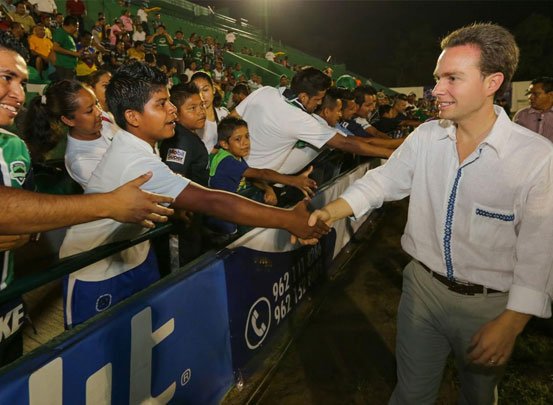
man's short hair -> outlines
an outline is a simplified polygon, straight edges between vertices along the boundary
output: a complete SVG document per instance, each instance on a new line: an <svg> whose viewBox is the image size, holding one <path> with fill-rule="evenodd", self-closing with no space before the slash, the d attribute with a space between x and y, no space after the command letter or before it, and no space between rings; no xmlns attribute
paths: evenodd
<svg viewBox="0 0 553 405"><path fill-rule="evenodd" d="M134 110L140 112L144 112L144 107L150 99L153 93L167 86L168 82L168 78L162 71L155 67L151 67L144 63L137 61L133 61L122 66L116 71L106 89L106 98L110 111L113 115L118 126L123 129L127 129L127 123L125 117L125 111L130 110Z"/></svg>
<svg viewBox="0 0 553 405"><path fill-rule="evenodd" d="M179 84L172 87L171 90L170 100L178 109L185 103L187 99L191 98L194 95L199 95L200 91L196 85L192 83L185 83L183 84Z"/></svg>
<svg viewBox="0 0 553 405"><path fill-rule="evenodd" d="M448 48L465 45L473 45L478 47L481 51L480 60L480 66L481 73L485 76L499 72L504 75L504 81L496 93L497 96L501 96L509 86L513 76L517 68L520 53L514 37L509 31L498 25L490 23L474 23L474 24L461 28L447 35L441 42L441 50Z"/></svg>
<svg viewBox="0 0 553 405"><path fill-rule="evenodd" d="M363 85L353 89L354 100L356 104L360 106L361 105L365 102L365 96L368 95L376 95L376 89L369 85Z"/></svg>
<svg viewBox="0 0 553 405"><path fill-rule="evenodd" d="M4 31L0 31L0 50L7 50L12 51L19 54L26 62L29 56L26 48L22 44L22 43L15 38L9 33Z"/></svg>
<svg viewBox="0 0 553 405"><path fill-rule="evenodd" d="M322 111L326 108L331 109L335 108L342 95L342 89L335 87L330 87L327 91L321 103L317 108L315 112L317 113Z"/></svg>
<svg viewBox="0 0 553 405"><path fill-rule="evenodd" d="M228 140L232 135L237 128L242 127L247 127L247 123L245 120L238 118L229 116L224 118L219 122L217 130L218 134L218 140L219 142L223 141L228 142Z"/></svg>
<svg viewBox="0 0 553 405"><path fill-rule="evenodd" d="M549 77L543 76L533 79L531 82L532 85L538 84L542 84L543 89L546 93L551 92L553 91L553 77Z"/></svg>
<svg viewBox="0 0 553 405"><path fill-rule="evenodd" d="M235 94L241 94L247 96L250 94L249 88L246 84L242 83L238 83L232 90L232 93Z"/></svg>
<svg viewBox="0 0 553 405"><path fill-rule="evenodd" d="M77 26L79 22L77 18L77 17L69 15L65 17L63 21L63 26Z"/></svg>
<svg viewBox="0 0 553 405"><path fill-rule="evenodd" d="M297 72L292 79L290 86L291 90L297 95L304 93L311 97L316 95L321 91L326 91L331 85L331 79L321 71L313 67L306 67Z"/></svg>

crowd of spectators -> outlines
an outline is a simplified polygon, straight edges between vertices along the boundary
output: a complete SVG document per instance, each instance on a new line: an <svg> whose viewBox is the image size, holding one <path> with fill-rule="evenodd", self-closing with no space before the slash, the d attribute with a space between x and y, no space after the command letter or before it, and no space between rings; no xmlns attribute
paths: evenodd
<svg viewBox="0 0 553 405"><path fill-rule="evenodd" d="M317 166L311 165L324 148L354 155L389 158L412 130L427 120L436 118L436 108L431 99L417 99L414 94L390 96L349 76L333 79L333 69L297 68L291 80L283 74L277 87L264 86L261 75L252 73L247 77L240 64L225 65L223 55L226 50L233 50L236 35L229 30L222 45L210 36L202 37L193 33L186 38L182 31L168 32L158 8L141 7L135 17L126 7L111 25L102 13L98 15L93 27L87 30L82 20L86 10L82 0L67 0L67 15L58 14L52 1L21 1L14 6L10 0L0 0L6 17L3 23L8 36L26 45L30 56L28 63L48 85L44 93L31 101L18 129L27 144L33 163L41 162L53 148L63 145L66 172L87 192L107 192L136 176L145 167L155 172L149 189L175 198L179 261L182 265L198 256L208 247L221 247L240 235L238 224L279 227L305 232L289 217L292 211L272 211L260 204L250 205L225 193L210 193L209 189L248 194L251 198L268 205L282 205L295 190L299 199L312 196L317 188ZM116 277L130 270L138 270L136 284L109 302L94 301L97 297L92 293L86 308L75 306L76 296L90 294L84 290L86 282L98 281L92 273L84 271L65 280L66 324L73 326L156 280L158 276L155 258L148 243L116 259L107 259L101 263L105 275ZM62 256L67 256L134 233L112 221L98 228L83 225L69 230L63 245ZM543 80L531 88L532 109L552 110L551 83ZM270 49L264 56L267 60L288 64L287 58ZM308 215L304 206L297 211L298 217ZM526 120L543 120L530 112ZM201 211L204 215L191 215L190 211ZM227 203L237 211L226 210Z"/></svg>

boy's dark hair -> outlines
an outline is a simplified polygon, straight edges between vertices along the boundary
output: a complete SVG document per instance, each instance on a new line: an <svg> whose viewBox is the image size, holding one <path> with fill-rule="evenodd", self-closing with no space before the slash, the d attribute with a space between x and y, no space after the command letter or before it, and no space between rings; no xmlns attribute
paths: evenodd
<svg viewBox="0 0 553 405"><path fill-rule="evenodd" d="M372 86L368 85L363 85L355 88L353 91L354 100L357 105L362 105L365 101L365 96L368 95L376 95L376 91Z"/></svg>
<svg viewBox="0 0 553 405"><path fill-rule="evenodd" d="M506 29L498 25L490 23L476 23L461 28L447 35L440 43L442 50L458 46L467 45L472 45L477 47L481 50L480 59L480 72L485 76L499 72L504 75L504 81L497 91L495 96L501 96L509 86L518 64L520 52L513 35Z"/></svg>
<svg viewBox="0 0 553 405"><path fill-rule="evenodd" d="M15 52L19 54L26 62L29 56L27 49L15 38L7 32L3 31L0 31L0 50L7 50Z"/></svg>
<svg viewBox="0 0 553 405"><path fill-rule="evenodd" d="M240 83L236 84L232 90L233 95L234 94L241 94L247 96L250 94L249 88L246 84Z"/></svg>
<svg viewBox="0 0 553 405"><path fill-rule="evenodd" d="M195 84L191 83L185 83L183 84L179 84L172 87L171 90L170 101L178 108L184 104L186 100L190 98L194 95L199 95L200 93L198 88Z"/></svg>
<svg viewBox="0 0 553 405"><path fill-rule="evenodd" d="M154 55L151 53L146 53L145 56L145 60L143 60L147 63L155 63L156 60L155 55Z"/></svg>
<svg viewBox="0 0 553 405"><path fill-rule="evenodd" d="M237 128L242 127L247 127L247 122L242 119L234 117L225 117L219 122L217 131L218 133L218 142L224 141L227 142Z"/></svg>
<svg viewBox="0 0 553 405"><path fill-rule="evenodd" d="M321 91L326 91L331 85L331 79L320 70L312 67L306 67L294 75L291 82L290 88L297 96L301 93L305 93L310 97L317 95Z"/></svg>
<svg viewBox="0 0 553 405"><path fill-rule="evenodd" d="M537 84L541 84L543 88L544 92L548 93L553 91L553 77L549 77L543 76L534 79L531 82L532 85Z"/></svg>
<svg viewBox="0 0 553 405"><path fill-rule="evenodd" d="M123 129L127 129L127 123L125 117L125 111L130 110L134 110L142 113L145 105L150 99L153 93L168 85L168 78L162 71L155 67L151 67L144 63L137 61L133 61L120 67L115 73L106 89L106 99L110 110L113 115L117 125Z"/></svg>
<svg viewBox="0 0 553 405"><path fill-rule="evenodd" d="M341 98L342 93L341 89L334 87L330 87L327 91L321 103L317 108L315 112L316 113L322 112L326 108L331 109L335 108L338 102Z"/></svg>
<svg viewBox="0 0 553 405"><path fill-rule="evenodd" d="M79 23L78 18L74 16L69 15L65 17L63 22L63 26L71 26L69 25L75 26Z"/></svg>

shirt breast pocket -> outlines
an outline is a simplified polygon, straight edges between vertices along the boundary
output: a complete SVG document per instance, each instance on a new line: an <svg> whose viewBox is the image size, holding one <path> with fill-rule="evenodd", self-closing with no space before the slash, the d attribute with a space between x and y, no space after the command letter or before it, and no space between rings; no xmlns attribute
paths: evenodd
<svg viewBox="0 0 553 405"><path fill-rule="evenodd" d="M495 250L510 250L514 249L516 243L515 220L515 215L514 211L499 209L478 204L474 204L470 220L470 225L469 238L472 243Z"/></svg>

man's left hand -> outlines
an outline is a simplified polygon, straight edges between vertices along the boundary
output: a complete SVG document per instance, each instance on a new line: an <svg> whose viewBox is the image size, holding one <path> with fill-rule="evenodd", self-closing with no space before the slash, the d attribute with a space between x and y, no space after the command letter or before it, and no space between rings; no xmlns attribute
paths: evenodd
<svg viewBox="0 0 553 405"><path fill-rule="evenodd" d="M476 333L472 338L468 356L472 363L479 365L491 367L504 365L509 359L512 353L517 336L521 333L524 327L531 317L531 315L524 314L509 310L506 310L495 319L484 324Z"/></svg>

